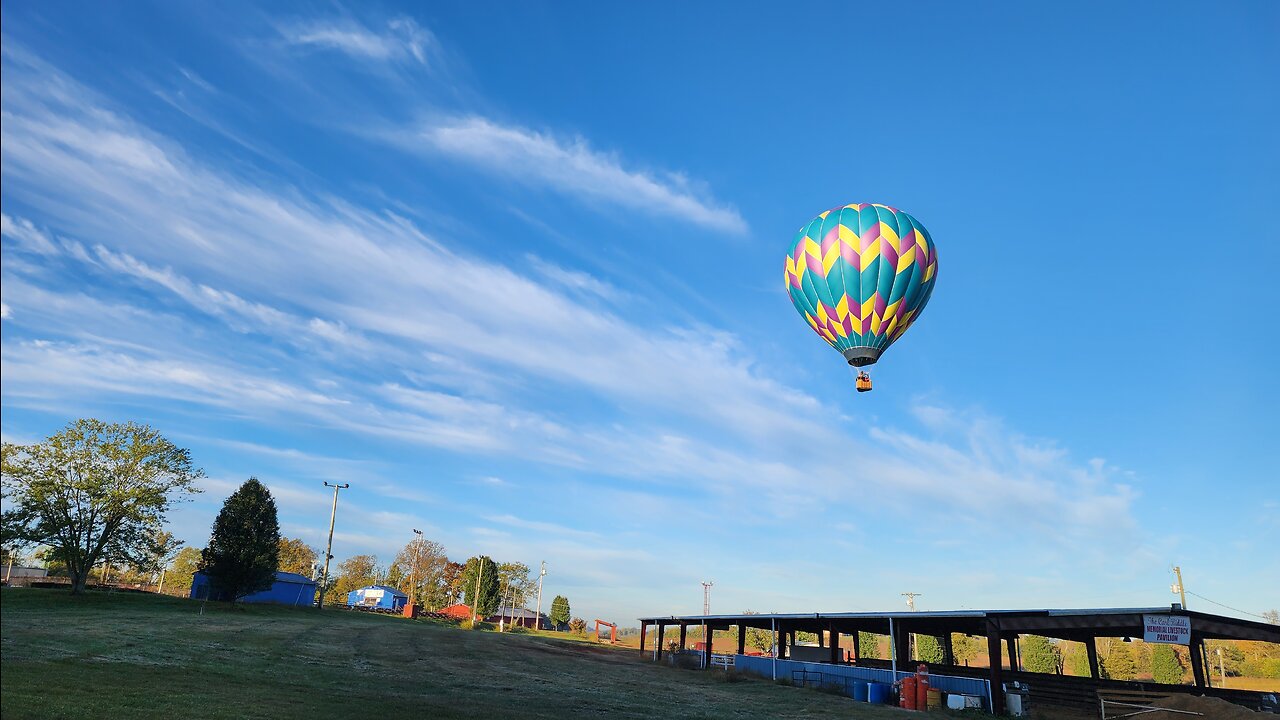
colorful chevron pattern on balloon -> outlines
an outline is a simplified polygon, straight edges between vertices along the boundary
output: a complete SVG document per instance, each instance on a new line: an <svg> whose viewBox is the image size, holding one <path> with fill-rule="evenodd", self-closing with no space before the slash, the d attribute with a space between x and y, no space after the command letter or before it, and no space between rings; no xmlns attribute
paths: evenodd
<svg viewBox="0 0 1280 720"><path fill-rule="evenodd" d="M845 356L866 355L871 363L909 328L926 306L937 278L937 250L927 231L913 216L889 206L877 204L850 204L823 212L799 230L786 260L785 280L792 303L814 331Z"/></svg>

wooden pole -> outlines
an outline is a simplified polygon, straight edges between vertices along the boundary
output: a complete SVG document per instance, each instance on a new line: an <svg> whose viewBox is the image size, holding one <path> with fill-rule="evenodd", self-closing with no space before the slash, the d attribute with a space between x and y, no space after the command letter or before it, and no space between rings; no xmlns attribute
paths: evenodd
<svg viewBox="0 0 1280 720"><path fill-rule="evenodd" d="M830 623L828 629L829 635L830 657L831 664L838 664L841 659L839 656L839 634L835 628L834 623Z"/></svg>
<svg viewBox="0 0 1280 720"><path fill-rule="evenodd" d="M745 647L747 630L747 626L739 623L738 642L738 646L737 650L739 655L745 654Z"/></svg>
<svg viewBox="0 0 1280 720"><path fill-rule="evenodd" d="M1100 670L1095 637L1090 637L1085 644L1088 658L1091 679L1100 679Z"/></svg>
<svg viewBox="0 0 1280 720"><path fill-rule="evenodd" d="M655 657L656 660L661 660L663 648L663 643L665 640L665 625L660 623L657 626L657 635L656 639L657 643Z"/></svg>
<svg viewBox="0 0 1280 720"><path fill-rule="evenodd" d="M685 623L681 623L679 631L679 648L682 653L686 648L687 626Z"/></svg>
<svg viewBox="0 0 1280 720"><path fill-rule="evenodd" d="M643 659L645 653L646 640L648 625L647 623L642 623L640 627L640 653Z"/></svg>

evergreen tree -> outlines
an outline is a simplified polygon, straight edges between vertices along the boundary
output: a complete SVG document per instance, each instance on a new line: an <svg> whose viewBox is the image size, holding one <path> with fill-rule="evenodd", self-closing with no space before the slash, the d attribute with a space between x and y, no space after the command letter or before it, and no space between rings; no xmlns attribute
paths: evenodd
<svg viewBox="0 0 1280 720"><path fill-rule="evenodd" d="M571 617L571 611L570 604L567 598L558 594L552 601L548 617L553 626L558 629L568 623Z"/></svg>
<svg viewBox="0 0 1280 720"><path fill-rule="evenodd" d="M463 570L463 582L464 602L473 608L478 618L488 617L497 612L500 600L497 565L488 555L469 558Z"/></svg>
<svg viewBox="0 0 1280 720"><path fill-rule="evenodd" d="M1020 650L1022 665L1026 671L1031 672L1054 674L1058 672L1061 658L1059 649L1050 642L1048 638L1036 635L1024 635L1020 643Z"/></svg>
<svg viewBox="0 0 1280 720"><path fill-rule="evenodd" d="M940 664L944 662L945 656L944 648L936 636L920 634L915 634L916 649L915 658L929 664Z"/></svg>
<svg viewBox="0 0 1280 720"><path fill-rule="evenodd" d="M252 477L227 499L215 520L209 544L202 552L201 568L209 578L215 597L225 597L233 602L245 596L272 587L279 561L279 528L276 505L268 489L257 479Z"/></svg>
<svg viewBox="0 0 1280 720"><path fill-rule="evenodd" d="M859 657L863 659L880 659L879 645L880 645L878 636L872 633L859 631L858 636L858 641Z"/></svg>
<svg viewBox="0 0 1280 720"><path fill-rule="evenodd" d="M1181 684L1184 674L1184 669L1177 655L1172 646L1164 644L1158 644L1151 651L1151 666L1153 678L1156 682L1168 684Z"/></svg>

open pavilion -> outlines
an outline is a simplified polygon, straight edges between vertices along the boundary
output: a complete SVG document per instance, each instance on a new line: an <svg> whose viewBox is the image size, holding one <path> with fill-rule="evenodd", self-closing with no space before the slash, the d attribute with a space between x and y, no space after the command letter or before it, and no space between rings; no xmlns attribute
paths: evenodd
<svg viewBox="0 0 1280 720"><path fill-rule="evenodd" d="M932 612L852 612L789 614L778 613L641 617L641 654L662 658L662 640L668 628L679 627L679 649L684 649L688 627L706 627L714 642L714 633L737 626L738 655L745 655L746 628L758 628L775 632L778 660L788 659L795 653L797 632L814 633L825 653L816 653L823 663L890 669L895 672L913 672L919 660L910 657L911 634L937 636L944 650L944 663L930 665L931 673L967 677L981 677L990 681L992 711L1004 713L1003 683L1018 681L1030 686L1032 703L1096 709L1098 689L1153 689L1211 695L1256 708L1267 702L1264 693L1210 687L1204 640L1241 640L1280 643L1280 626L1225 616L1184 610L1176 604L1170 607L1018 610L967 610ZM1149 682L1106 680L1101 677L1096 641L1100 638L1143 639L1147 621L1159 622L1170 616L1189 619L1190 631L1184 646L1189 649L1194 685L1166 685ZM1083 642L1088 655L1090 678L1025 672L1020 664L1019 637L1036 634L1049 638ZM988 667L957 666L952 649L952 633L986 638ZM890 660L858 658L856 635L859 631L889 636ZM851 653L841 652L840 637L854 635ZM648 649L649 627L656 626L656 648ZM805 659L815 659L814 647L805 647Z"/></svg>

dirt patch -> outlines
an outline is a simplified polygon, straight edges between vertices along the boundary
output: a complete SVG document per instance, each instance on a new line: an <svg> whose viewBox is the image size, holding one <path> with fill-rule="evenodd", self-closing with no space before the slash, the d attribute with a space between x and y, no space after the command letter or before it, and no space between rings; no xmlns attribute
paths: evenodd
<svg viewBox="0 0 1280 720"><path fill-rule="evenodd" d="M1214 720L1253 720L1264 717L1262 714L1219 698L1181 694L1152 703L1158 707L1202 713L1207 718ZM1171 720L1191 717L1175 713L1154 712L1142 716L1151 720Z"/></svg>

